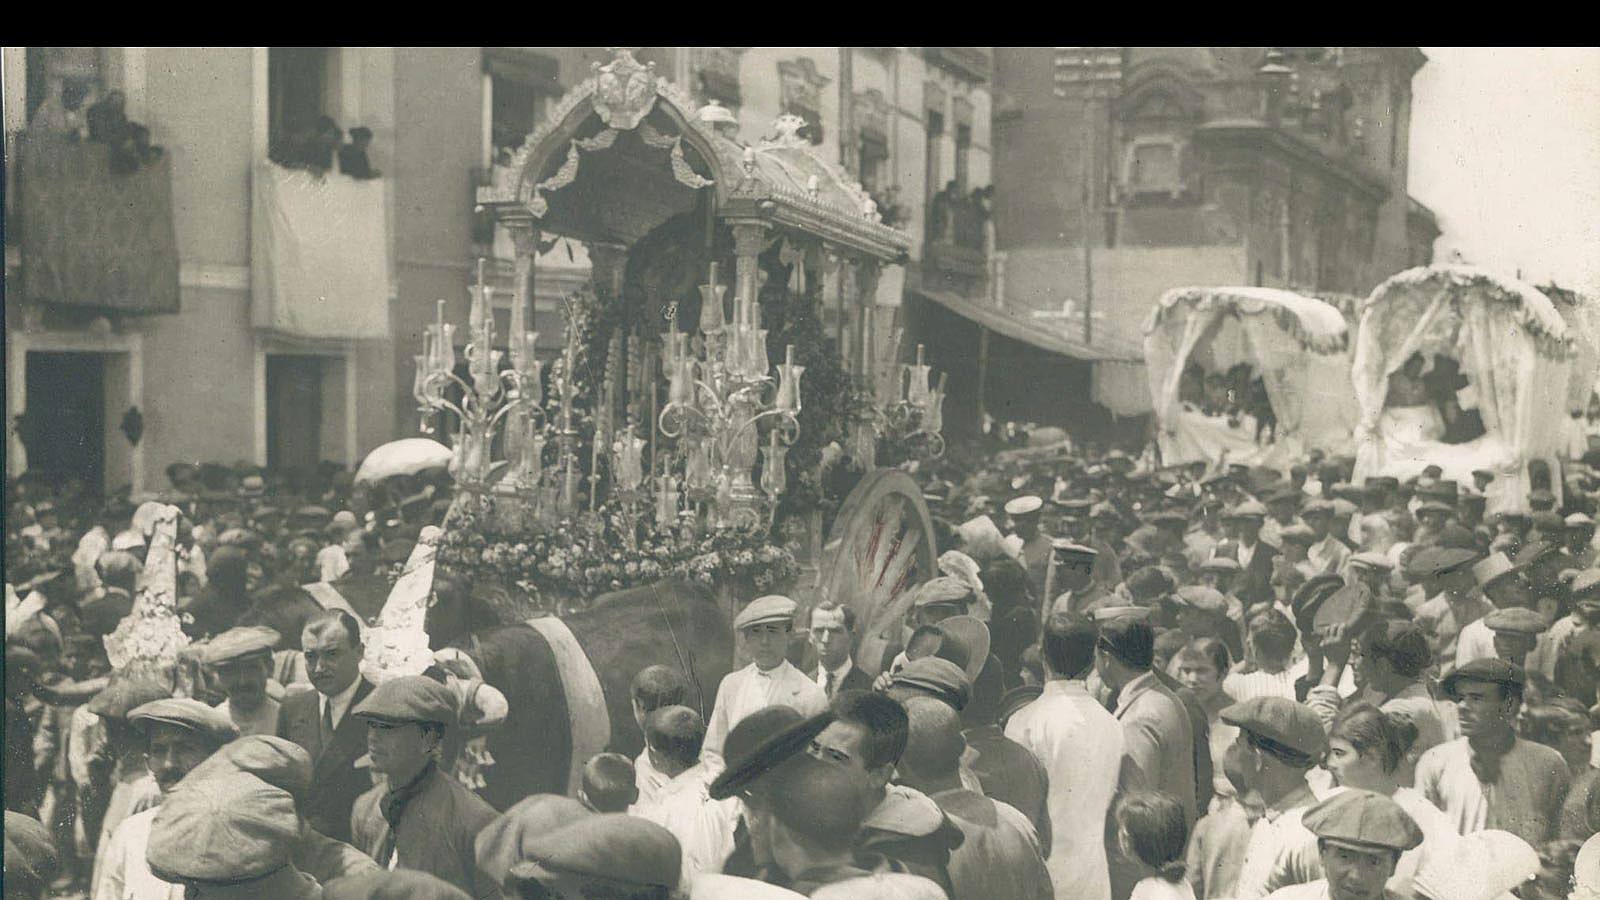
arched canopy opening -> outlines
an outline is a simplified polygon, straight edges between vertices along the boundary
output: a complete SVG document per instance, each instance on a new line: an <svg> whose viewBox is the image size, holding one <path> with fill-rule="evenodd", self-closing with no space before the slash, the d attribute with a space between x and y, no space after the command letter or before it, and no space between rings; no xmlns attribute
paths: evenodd
<svg viewBox="0 0 1600 900"><path fill-rule="evenodd" d="M1347 377L1348 326L1338 309L1320 300L1285 290L1251 287L1194 287L1169 290L1157 303L1146 325L1145 347L1153 404L1162 427L1160 443L1165 463L1226 461L1283 468L1308 446L1338 452L1347 444L1354 417Z"/></svg>

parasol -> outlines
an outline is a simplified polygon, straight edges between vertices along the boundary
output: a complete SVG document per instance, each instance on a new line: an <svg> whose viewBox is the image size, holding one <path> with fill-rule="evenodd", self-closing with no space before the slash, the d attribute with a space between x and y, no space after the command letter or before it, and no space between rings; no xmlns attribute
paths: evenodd
<svg viewBox="0 0 1600 900"><path fill-rule="evenodd" d="M355 483L375 483L394 476L415 475L431 470L448 468L453 452L443 444L428 438L407 438L385 444L373 450L363 461L354 478Z"/></svg>

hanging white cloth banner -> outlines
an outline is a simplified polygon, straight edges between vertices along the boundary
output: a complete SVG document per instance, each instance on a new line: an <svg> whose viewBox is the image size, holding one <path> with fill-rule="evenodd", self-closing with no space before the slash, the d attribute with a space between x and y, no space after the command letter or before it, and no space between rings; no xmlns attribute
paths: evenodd
<svg viewBox="0 0 1600 900"><path fill-rule="evenodd" d="M265 163L255 168L252 183L252 322L256 327L298 337L346 339L388 339L390 280L387 215L386 179L355 179L336 172L321 175Z"/></svg>

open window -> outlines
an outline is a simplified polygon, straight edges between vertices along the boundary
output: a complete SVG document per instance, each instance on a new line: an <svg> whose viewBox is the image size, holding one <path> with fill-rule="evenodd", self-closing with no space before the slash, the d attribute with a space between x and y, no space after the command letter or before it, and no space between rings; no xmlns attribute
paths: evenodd
<svg viewBox="0 0 1600 900"><path fill-rule="evenodd" d="M268 152L273 161L285 162L304 152L318 129L319 120L327 116L331 49L318 47L274 47L268 49ZM330 142L335 148L338 141L335 137Z"/></svg>
<svg viewBox="0 0 1600 900"><path fill-rule="evenodd" d="M491 138L496 163L508 162L510 154L521 147L526 138L543 119L547 109L560 95L559 69L557 59L527 50L504 48L486 48L484 52L484 70L488 78L491 113Z"/></svg>

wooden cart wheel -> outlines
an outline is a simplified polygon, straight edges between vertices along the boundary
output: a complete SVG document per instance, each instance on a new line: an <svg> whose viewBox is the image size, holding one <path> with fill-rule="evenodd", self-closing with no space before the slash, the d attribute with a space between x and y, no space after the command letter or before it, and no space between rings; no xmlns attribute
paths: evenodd
<svg viewBox="0 0 1600 900"><path fill-rule="evenodd" d="M895 469L880 469L865 476L847 498L834 521L823 550L818 580L817 598L852 607L857 617L857 640L854 663L870 675L877 676L885 651L899 641L901 625L912 601L914 588L934 576L937 557L931 518L919 487L905 472Z"/></svg>

